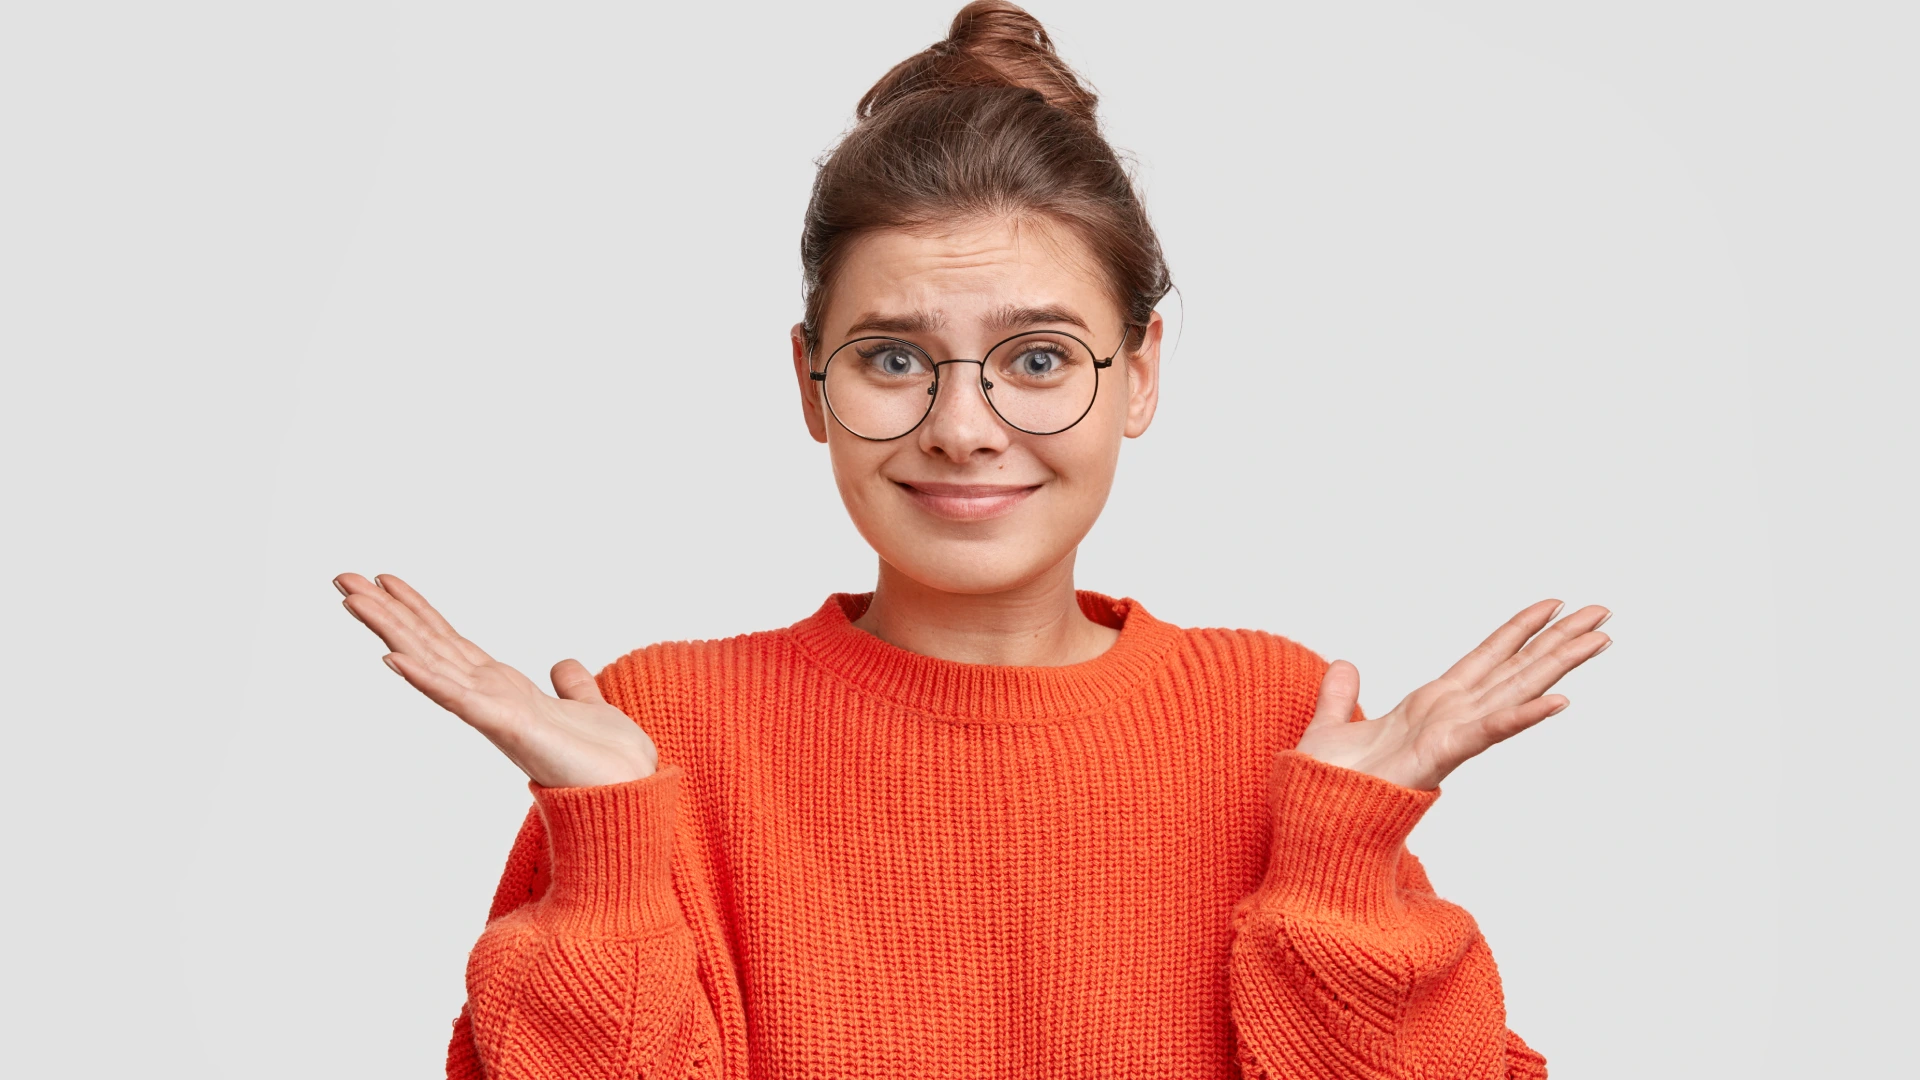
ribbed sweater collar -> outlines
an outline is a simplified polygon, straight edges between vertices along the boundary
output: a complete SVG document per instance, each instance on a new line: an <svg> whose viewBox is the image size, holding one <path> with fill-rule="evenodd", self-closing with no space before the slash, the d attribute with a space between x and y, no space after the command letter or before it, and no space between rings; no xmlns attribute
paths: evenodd
<svg viewBox="0 0 1920 1080"><path fill-rule="evenodd" d="M1135 601L1082 590L1076 593L1082 610L1090 619L1119 630L1119 639L1099 657L1077 664L1051 667L972 664L938 659L898 648L852 625L870 604L872 593L834 593L814 614L789 628L799 646L823 667L864 692L919 712L952 719L989 722L1038 722L1097 712L1135 688L1163 663L1180 637L1180 629L1154 618Z"/></svg>

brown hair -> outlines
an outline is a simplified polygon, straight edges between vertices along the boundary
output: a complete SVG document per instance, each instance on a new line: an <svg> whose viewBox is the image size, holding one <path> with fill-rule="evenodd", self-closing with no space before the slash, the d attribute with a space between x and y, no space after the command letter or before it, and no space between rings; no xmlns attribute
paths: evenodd
<svg viewBox="0 0 1920 1080"><path fill-rule="evenodd" d="M1001 0L975 0L957 12L946 38L893 67L861 98L856 125L819 164L801 238L806 346L817 349L827 293L848 247L858 236L878 229L923 229L990 216L1043 216L1071 228L1092 251L1130 325L1143 328L1172 283L1156 236L1123 161L1098 130L1095 93L1060 58L1041 24L1021 8Z"/></svg>

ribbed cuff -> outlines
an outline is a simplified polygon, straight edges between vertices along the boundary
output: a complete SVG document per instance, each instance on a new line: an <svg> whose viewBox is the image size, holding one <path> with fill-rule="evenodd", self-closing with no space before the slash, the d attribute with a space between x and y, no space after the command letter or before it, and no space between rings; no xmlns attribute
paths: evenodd
<svg viewBox="0 0 1920 1080"><path fill-rule="evenodd" d="M606 936L637 936L666 930L683 920L671 885L671 859L682 767L664 764L653 775L630 782L588 787L550 788L528 783L547 829L552 865L542 920L558 931Z"/></svg>
<svg viewBox="0 0 1920 1080"><path fill-rule="evenodd" d="M1439 789L1419 792L1361 772L1332 765L1294 750L1286 750L1276 764L1271 792L1273 823L1270 863L1263 889L1267 902L1293 913L1377 924L1394 921L1402 912L1394 881L1406 837L1439 795Z"/></svg>

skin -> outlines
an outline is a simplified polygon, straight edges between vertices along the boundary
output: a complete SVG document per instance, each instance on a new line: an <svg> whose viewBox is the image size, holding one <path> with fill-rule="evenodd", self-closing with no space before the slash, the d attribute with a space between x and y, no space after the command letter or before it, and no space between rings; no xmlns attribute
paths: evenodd
<svg viewBox="0 0 1920 1080"><path fill-rule="evenodd" d="M813 380L801 325L791 331L794 371L809 434L828 447L837 486L854 524L880 558L874 601L856 625L909 651L970 663L1051 666L1090 660L1112 644L1118 632L1086 619L1074 598L1072 571L1077 547L1096 521L1112 487L1122 438L1145 434L1157 409L1162 323L1158 316L1121 351L1123 315L1102 280L1082 269L1095 263L1077 239L1042 222L994 220L930 237L884 231L855 242L823 314L820 361L849 338L882 331L919 344L934 359L979 358L1002 339L1027 329L1059 329L1080 336L1101 358L1122 351L1102 377L1091 412L1071 429L1051 435L1029 435L1003 424L980 391L976 365L946 366L931 413L909 436L884 443L860 439L832 419ZM988 520L956 520L937 511L971 517L1010 497L939 497L958 488L1012 492L1016 505ZM996 317L1018 308L1052 311L1078 320L1007 321ZM862 328L873 323L929 324L913 332ZM952 506L929 507L928 493Z"/></svg>
<svg viewBox="0 0 1920 1080"><path fill-rule="evenodd" d="M874 601L855 625L892 645L925 655L967 663L1055 666L1092 660L1112 645L1118 633L1083 617L1074 595L1073 557L1109 497L1122 439L1145 434L1158 404L1161 320L1132 332L1122 349L1122 313L1102 281L1085 269L1098 265L1076 237L1044 220L986 219L923 233L878 231L854 242L824 311L817 359L796 324L790 343L802 414L811 437L826 444L839 493L857 529L880 558ZM1546 599L1521 610L1447 671L1379 717L1354 723L1360 676L1351 662L1334 661L1324 677L1314 718L1296 748L1305 754L1409 788L1431 790L1463 762L1567 707L1565 696L1547 693L1564 675L1612 643L1598 628L1611 613L1591 605L1559 619L1560 601ZM349 572L334 579L348 610L387 644L386 664L411 685L485 735L535 782L548 787L592 786L645 779L659 764L652 738L600 696L590 672L576 660L563 660L551 670L552 695L460 636L421 595L391 574L369 579ZM990 345L1028 328L1072 331L1103 357L1118 352L1089 413L1072 429L1042 437L1016 431L998 419L980 390L976 365L946 365L930 415L911 434L885 443L860 439L834 420L808 371L848 338L881 332L913 341L936 361L983 357Z"/></svg>

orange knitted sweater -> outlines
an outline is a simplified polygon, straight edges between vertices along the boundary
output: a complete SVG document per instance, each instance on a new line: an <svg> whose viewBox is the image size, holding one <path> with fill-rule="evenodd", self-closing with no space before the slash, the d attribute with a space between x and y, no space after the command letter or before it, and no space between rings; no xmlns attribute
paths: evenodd
<svg viewBox="0 0 1920 1080"><path fill-rule="evenodd" d="M1110 650L1089 662L1056 668L970 665L907 653L852 626L870 597L840 594L793 627L720 641L658 644L618 660L598 676L603 693L654 737L663 764L649 778L599 788L538 787L468 969L468 1001L455 1025L447 1072L451 1078L1066 1078L1544 1077L1544 1061L1506 1028L1497 968L1471 916L1437 897L1402 841L1437 796L1320 762L1292 750L1313 711L1325 661L1289 639L1253 631L1184 630L1152 618L1138 603L1081 592L1082 610L1121 633Z"/></svg>

